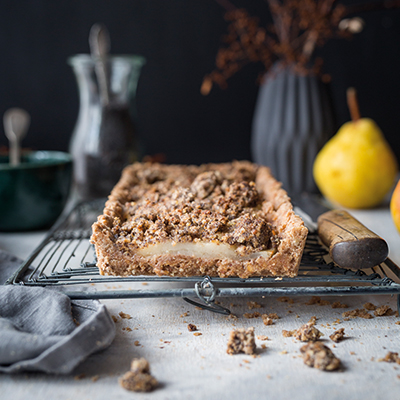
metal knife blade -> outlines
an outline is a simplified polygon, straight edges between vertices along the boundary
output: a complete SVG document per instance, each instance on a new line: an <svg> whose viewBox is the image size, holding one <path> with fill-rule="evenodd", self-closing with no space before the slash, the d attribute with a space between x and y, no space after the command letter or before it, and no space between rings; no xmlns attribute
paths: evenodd
<svg viewBox="0 0 400 400"><path fill-rule="evenodd" d="M385 261L388 255L389 249L385 240L370 230L346 211L342 210L328 208L326 204L315 195L309 194L303 194L292 199L294 205L299 208L299 215L304 216L305 223L312 230L317 230L321 240L328 249L332 260L338 265L342 267L356 270L361 269L371 268Z"/></svg>

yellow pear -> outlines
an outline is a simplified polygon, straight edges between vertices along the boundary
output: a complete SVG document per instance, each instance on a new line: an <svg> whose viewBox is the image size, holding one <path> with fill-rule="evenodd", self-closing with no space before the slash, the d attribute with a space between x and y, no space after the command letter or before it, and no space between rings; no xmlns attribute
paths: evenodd
<svg viewBox="0 0 400 400"><path fill-rule="evenodd" d="M379 127L373 120L366 118L360 118L354 89L348 89L348 101L352 117L352 121L345 123L331 140L327 142L318 154L314 162L313 173L315 181L322 194L333 203L348 208L371 208L380 204L393 186L398 170L398 166L396 158Z"/></svg>
<svg viewBox="0 0 400 400"><path fill-rule="evenodd" d="M399 232L400 234L400 180L399 180L392 194L390 204L390 208L392 219L396 228Z"/></svg>

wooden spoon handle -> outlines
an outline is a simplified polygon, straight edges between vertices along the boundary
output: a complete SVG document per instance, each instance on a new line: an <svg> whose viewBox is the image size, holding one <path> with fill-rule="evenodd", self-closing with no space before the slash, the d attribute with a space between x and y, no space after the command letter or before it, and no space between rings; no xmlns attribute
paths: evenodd
<svg viewBox="0 0 400 400"><path fill-rule="evenodd" d="M328 248L333 261L341 267L353 269L364 269L373 267L385 261L388 255L388 246L386 241L367 228L347 212L343 210L332 210L319 216L318 221L318 233L321 240Z"/></svg>

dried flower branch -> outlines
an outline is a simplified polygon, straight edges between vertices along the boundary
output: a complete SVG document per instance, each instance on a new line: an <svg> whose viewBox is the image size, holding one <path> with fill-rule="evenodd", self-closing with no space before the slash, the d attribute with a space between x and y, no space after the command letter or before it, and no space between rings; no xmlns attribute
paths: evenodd
<svg viewBox="0 0 400 400"><path fill-rule="evenodd" d="M317 59L313 60L315 48L323 46L328 40L334 37L349 37L353 34L362 31L364 22L359 17L345 18L350 15L364 11L395 8L400 7L400 0L386 0L355 6L347 7L335 0L267 0L273 21L272 27L264 28L259 26L259 19L249 15L245 9L238 9L228 0L215 0L227 10L224 18L229 22L228 32L222 39L225 45L219 49L216 58L216 69L204 77L201 89L202 95L207 95L211 90L214 83L218 84L221 88L227 88L227 80L248 63L261 62L264 67L264 71L268 71L275 62L279 61L284 65L292 65L299 73L318 72L323 61Z"/></svg>

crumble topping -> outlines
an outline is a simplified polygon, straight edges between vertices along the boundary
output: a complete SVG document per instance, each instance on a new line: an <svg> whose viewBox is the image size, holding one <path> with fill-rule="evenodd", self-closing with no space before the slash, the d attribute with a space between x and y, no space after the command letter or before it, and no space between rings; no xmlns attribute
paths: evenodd
<svg viewBox="0 0 400 400"><path fill-rule="evenodd" d="M247 305L250 310L256 308L260 308L264 307L260 304L254 301L249 301L248 300Z"/></svg>
<svg viewBox="0 0 400 400"><path fill-rule="evenodd" d="M376 310L377 307L372 303L370 302L368 302L364 304L363 307L367 310L372 311Z"/></svg>
<svg viewBox="0 0 400 400"><path fill-rule="evenodd" d="M339 329L329 336L330 339L336 343L337 343L343 339L344 337L344 328L341 328Z"/></svg>
<svg viewBox="0 0 400 400"><path fill-rule="evenodd" d="M384 358L379 358L378 361L381 362L395 363L400 364L400 358L397 352L393 352L389 351Z"/></svg>
<svg viewBox="0 0 400 400"><path fill-rule="evenodd" d="M372 315L368 313L365 309L356 309L354 310L348 311L343 313L342 316L345 318L356 318L358 317L366 319L372 319L373 317Z"/></svg>
<svg viewBox="0 0 400 400"><path fill-rule="evenodd" d="M119 380L120 385L127 390L138 392L149 392L153 390L158 386L158 382L150 373L150 367L148 361L143 358L138 359L134 359L131 364L131 369L122 376Z"/></svg>
<svg viewBox="0 0 400 400"><path fill-rule="evenodd" d="M232 355L233 354L244 353L250 355L255 354L256 348L254 330L253 326L246 330L242 328L243 329L238 329L231 331L227 349L227 353Z"/></svg>
<svg viewBox="0 0 400 400"><path fill-rule="evenodd" d="M312 296L310 300L304 304L309 305L318 305L323 306L328 305L331 303L327 300L323 300L318 296Z"/></svg>
<svg viewBox="0 0 400 400"><path fill-rule="evenodd" d="M331 307L334 308L348 308L348 305L340 302L339 301L335 301L337 302L332 303Z"/></svg>
<svg viewBox="0 0 400 400"><path fill-rule="evenodd" d="M378 317L381 316L390 316L394 314L393 310L387 305L383 305L375 309L374 314L374 315Z"/></svg>
<svg viewBox="0 0 400 400"><path fill-rule="evenodd" d="M312 341L316 341L323 335L314 325L314 324L307 323L303 325L292 335L297 339L297 340L305 342Z"/></svg>
<svg viewBox="0 0 400 400"><path fill-rule="evenodd" d="M132 179L138 184L131 186L126 194L127 201L124 206L124 214L122 219L116 218L112 231L117 243L142 248L165 241L182 242L214 241L235 246L237 254L242 256L253 252L274 249L279 243L279 239L268 222L262 208L263 199L255 184L256 167L235 168L233 163L230 168L226 166L220 170L202 172L202 167L188 166L184 169L180 168L181 175L175 179L173 167L168 175L157 165L138 170Z"/></svg>
<svg viewBox="0 0 400 400"><path fill-rule="evenodd" d="M341 363L340 361L327 346L320 342L310 342L300 348L303 358L305 364L311 367L323 370L330 371L336 370L340 367Z"/></svg>

